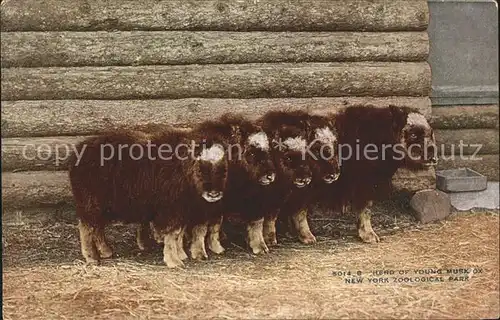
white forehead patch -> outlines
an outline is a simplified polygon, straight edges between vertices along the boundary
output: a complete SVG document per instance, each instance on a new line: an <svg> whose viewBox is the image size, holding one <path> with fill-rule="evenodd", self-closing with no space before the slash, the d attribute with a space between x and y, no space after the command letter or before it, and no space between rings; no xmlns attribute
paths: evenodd
<svg viewBox="0 0 500 320"><path fill-rule="evenodd" d="M217 163L223 159L224 155L224 151L223 147L217 144L213 144L210 148L203 148L202 152L198 158L198 160L210 162L214 164Z"/></svg>
<svg viewBox="0 0 500 320"><path fill-rule="evenodd" d="M307 146L306 140L303 138L299 136L292 138L287 138L283 143L288 149L296 151L305 151Z"/></svg>
<svg viewBox="0 0 500 320"><path fill-rule="evenodd" d="M268 151L269 149L269 143L268 136L263 132L258 132L249 136L248 140L249 144L256 147L262 149L260 150Z"/></svg>
<svg viewBox="0 0 500 320"><path fill-rule="evenodd" d="M425 117L421 114L417 113L409 113L407 117L407 125L412 126L419 126L423 127L428 128L430 127L428 122Z"/></svg>
<svg viewBox="0 0 500 320"><path fill-rule="evenodd" d="M319 128L315 130L315 139L319 141L320 143L325 144L333 144L337 139L337 138L333 133L330 128L326 127L322 128Z"/></svg>

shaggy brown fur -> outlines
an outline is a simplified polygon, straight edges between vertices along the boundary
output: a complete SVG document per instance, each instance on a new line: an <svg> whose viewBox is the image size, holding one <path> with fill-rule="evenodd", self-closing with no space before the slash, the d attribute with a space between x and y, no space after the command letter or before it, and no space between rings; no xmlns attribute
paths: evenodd
<svg viewBox="0 0 500 320"><path fill-rule="evenodd" d="M329 188L317 193L320 204L342 211L345 206L350 206L352 210L359 213L358 233L361 239L366 242L378 242L379 238L371 227L369 208L374 200L389 197L392 177L398 168L404 167L414 170L422 169L436 164L437 160L435 140L433 131L423 116L416 111L409 108L401 108L395 107L379 108L368 106L353 106L334 116L339 137L341 165L340 179ZM350 146L353 154L349 158L346 146ZM378 152L373 152L374 146L366 147L370 144L375 146ZM356 152L357 144L361 152Z"/></svg>
<svg viewBox="0 0 500 320"><path fill-rule="evenodd" d="M163 239L154 233L153 227L150 222L145 222L138 225L136 235L136 241L139 249L143 251L150 251L158 243L163 243ZM133 126L130 128L120 128L120 130L130 130L142 132L148 135L158 135L170 131L175 130L187 132L189 129L179 129L167 124L149 123L145 124L141 124ZM179 238L179 246L184 247L185 243L191 243L191 236L193 232L192 228L187 230L184 230ZM206 251L201 249L195 254L200 258L206 258ZM185 259L186 255L182 254Z"/></svg>
<svg viewBox="0 0 500 320"><path fill-rule="evenodd" d="M247 228L247 241L252 250L256 254L268 251L263 238L262 229L264 215L262 210L256 205L272 186L276 174L270 151L270 142L268 137L259 126L240 116L227 114L215 121L207 121L200 124L197 129L212 135L218 135L224 138L226 148L230 148L230 155L228 181L226 195L223 200L222 213L224 217L232 221L236 220L244 223ZM224 250L219 241L220 222L209 226L209 233L208 242L210 250L216 253L220 253Z"/></svg>
<svg viewBox="0 0 500 320"><path fill-rule="evenodd" d="M227 158L222 149L214 146L223 142L217 137L209 137L203 146L192 147L193 142L201 144L206 136L202 131L184 132L172 130L150 135L135 131L125 131L113 133L87 139L77 146L78 152L84 148L80 163L74 156L70 162L69 173L79 223L82 253L88 262L98 262L100 258L110 257L112 252L104 237L104 227L112 221L145 224L152 220L155 233L164 240L164 260L168 267L183 266L182 260L185 256L181 242L183 230L187 226L193 226L198 232L196 246L192 246L192 254L195 258L204 251L204 240L207 222L220 220L220 199L225 189L227 174ZM181 144L185 146L178 149L178 157L169 153L168 146L174 149ZM140 156L140 146L145 154ZM109 154L114 149L114 157Z"/></svg>
<svg viewBox="0 0 500 320"><path fill-rule="evenodd" d="M266 187L275 181L275 170L270 153L270 142L267 136L259 126L239 115L225 114L216 120L206 121L196 126L195 129L203 132L210 136L219 136L224 142L224 147L231 155L229 162L227 191L223 201L224 203L222 213L225 218L233 221L238 220L247 226L247 241L255 254L268 251L263 239L262 232L263 215L261 211L248 210L248 206L241 206L245 201L259 197L259 193L266 192ZM217 254L223 253L224 249L220 243L221 221L208 225L207 241L209 250ZM138 229L138 245L143 250L151 244L148 224L142 224ZM170 127L168 125L142 125L133 128L148 133L162 132ZM188 229L185 236L188 241L192 232Z"/></svg>
<svg viewBox="0 0 500 320"><path fill-rule="evenodd" d="M246 203L253 210L260 210L265 213L264 228L264 238L267 245L274 245L277 243L276 236L276 227L275 225L279 210L285 200L291 196L300 198L305 195L312 178L310 166L306 152L308 132L307 126L308 114L301 111L286 112L282 111L271 111L264 115L258 122L264 129L272 139L272 155L277 171L277 179L276 184L257 201Z"/></svg>
<svg viewBox="0 0 500 320"><path fill-rule="evenodd" d="M315 196L317 192L321 192L324 188L331 189L329 186L339 178L340 172L337 149L338 140L333 116L310 115L304 112L299 113L295 112L288 115L291 118L297 118L296 124L300 125L306 122L308 149L307 158L312 171L313 179L306 192L299 190L293 190L281 207L279 213L279 222L281 226L285 226L291 222L297 234L300 241L306 244L315 243L316 239L310 230L307 219L307 211L312 202L316 201ZM335 194L330 194L330 197L335 197ZM293 122L290 118L289 123Z"/></svg>
<svg viewBox="0 0 500 320"><path fill-rule="evenodd" d="M142 251L149 251L158 243L163 243L163 239L156 234L153 235L154 231L152 226L151 221L147 222L146 221L139 224L137 228L136 235L136 241L138 248ZM135 131L142 132L150 136L153 135L157 135L174 130L179 130L172 126L167 124L148 123L146 124L141 124L135 125L129 128L127 127L121 127L117 130L130 130ZM183 249L184 245L184 239L189 240L186 242L190 242L189 231L184 230L179 238L180 245ZM180 254L185 258L186 258L186 254ZM188 131L186 130L180 130L181 131Z"/></svg>

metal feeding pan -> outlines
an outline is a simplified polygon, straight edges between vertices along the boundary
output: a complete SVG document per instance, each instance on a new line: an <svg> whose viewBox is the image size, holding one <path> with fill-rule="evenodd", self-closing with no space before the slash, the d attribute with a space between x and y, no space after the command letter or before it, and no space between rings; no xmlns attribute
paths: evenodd
<svg viewBox="0 0 500 320"><path fill-rule="evenodd" d="M471 169L467 168L459 168L457 169L452 169L446 170L436 171L436 185L438 189L447 192L460 192L479 191L487 189L487 177Z"/></svg>

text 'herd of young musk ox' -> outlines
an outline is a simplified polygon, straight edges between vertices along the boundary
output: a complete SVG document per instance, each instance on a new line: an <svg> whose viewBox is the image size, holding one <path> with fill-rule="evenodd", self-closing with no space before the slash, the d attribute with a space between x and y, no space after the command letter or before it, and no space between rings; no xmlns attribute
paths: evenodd
<svg viewBox="0 0 500 320"><path fill-rule="evenodd" d="M180 267L188 256L184 249L184 239L190 240L189 251L193 259L207 258L205 242L212 253L221 254L224 250L220 242L222 220L231 224L239 223L246 226L246 240L254 254L269 252L268 247L276 245L276 220L291 221L301 242L308 244L316 241L307 223L307 210L313 206L342 212L347 207L359 214L358 233L364 242L378 242L379 238L372 229L369 208L374 200L389 195L392 177L398 168L403 167L418 170L437 164L434 132L423 115L411 108L395 107L353 106L335 114L315 115L300 111L271 111L254 122L241 116L228 114L218 119L201 123L190 130L181 130L163 126L118 131L89 138L78 144L76 150L81 153L79 160L74 154L70 162L69 173L78 218L82 253L87 262L96 263L102 258L112 257L112 252L104 233L105 226L111 222L138 223L137 244L142 251L156 241L164 244L164 262L169 267ZM147 146L156 154L163 145L174 146L182 144L193 146L179 151L176 157L165 158L135 157L131 151L132 145ZM121 154L103 159L103 146L121 148ZM353 154L340 160L337 148L342 145L351 147ZM377 157L359 152L370 144L379 148ZM400 146L402 157L396 157L398 149L393 146Z"/></svg>

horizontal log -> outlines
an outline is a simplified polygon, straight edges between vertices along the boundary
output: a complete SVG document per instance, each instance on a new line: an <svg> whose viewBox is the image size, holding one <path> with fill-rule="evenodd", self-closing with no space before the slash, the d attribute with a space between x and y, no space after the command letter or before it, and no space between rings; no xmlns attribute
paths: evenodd
<svg viewBox="0 0 500 320"><path fill-rule="evenodd" d="M484 175L488 177L488 180L499 181L499 172L500 168L499 155L497 154L492 154L490 155L479 155L473 158L471 157L452 157L440 158L438 166L438 170L442 170L460 168L469 168Z"/></svg>
<svg viewBox="0 0 500 320"><path fill-rule="evenodd" d="M430 69L427 62L416 63L412 62L399 63L383 62L370 63L366 62L351 63L289 63L267 64L159 66L123 67L40 68L10 68L2 69L1 78L2 100L85 99L148 99L202 97L207 98L240 98L338 96L388 96L392 95L427 96L430 90Z"/></svg>
<svg viewBox="0 0 500 320"><path fill-rule="evenodd" d="M395 174L392 181L393 185L395 191L399 191L414 192L421 190L428 189L434 189L436 181L434 168L430 168L426 170L415 171L411 171L406 169L399 169Z"/></svg>
<svg viewBox="0 0 500 320"><path fill-rule="evenodd" d="M264 30L277 31L387 31L426 30L429 20L427 0L350 0L346 1L302 0L246 0L242 1L220 0L166 0L124 1L114 0L108 1L92 0L80 1L48 0L3 0L1 6L1 31L57 31L124 30L198 30L249 31Z"/></svg>
<svg viewBox="0 0 500 320"><path fill-rule="evenodd" d="M440 150L439 154L453 154L457 156L461 154L468 155L473 155L477 149L479 154L495 154L499 153L499 133L498 129L461 129L457 130L435 130L436 141ZM462 141L462 151L460 150Z"/></svg>
<svg viewBox="0 0 500 320"><path fill-rule="evenodd" d="M53 205L72 204L72 198L68 175L67 171L55 172L38 171L40 172L29 172L7 173L2 173L2 198L4 207L21 209L23 208L44 207Z"/></svg>
<svg viewBox="0 0 500 320"><path fill-rule="evenodd" d="M338 98L307 98L269 99L199 99L195 98L172 100L135 100L113 101L85 100L3 101L1 105L1 131L2 137L21 137L44 136L73 135L90 135L120 127L129 128L136 125L157 124L168 124L178 127L185 128L208 119L213 119L227 112L239 113L253 119L272 109L293 110L306 110L317 113L334 112L353 105L363 105L370 104L381 107L390 105L415 107L429 118L431 111L431 105L428 97L342 97Z"/></svg>
<svg viewBox="0 0 500 320"><path fill-rule="evenodd" d="M477 106L453 106L433 107L431 121L433 128L440 129L466 129L499 128L499 105L489 105L481 106L475 105Z"/></svg>
<svg viewBox="0 0 500 320"><path fill-rule="evenodd" d="M247 63L293 62L375 61L423 61L427 58L429 47L427 32L375 33L348 33L344 32L324 33L228 32L150 32L138 31L134 32L21 32L6 33L2 35L1 67L44 67L95 66L158 65Z"/></svg>
<svg viewBox="0 0 500 320"><path fill-rule="evenodd" d="M67 170L67 160L74 149L74 145L85 137L51 137L49 138L14 138L2 139L2 151L1 155L2 167L2 171L21 171L44 170Z"/></svg>
<svg viewBox="0 0 500 320"><path fill-rule="evenodd" d="M9 209L15 208L20 209L53 205L72 204L72 198L68 175L67 171L37 171L35 172L11 172L2 174L2 193L3 207ZM412 192L432 186L434 179L433 170L416 173L410 173L405 170L400 170L397 174L393 181L395 187Z"/></svg>

